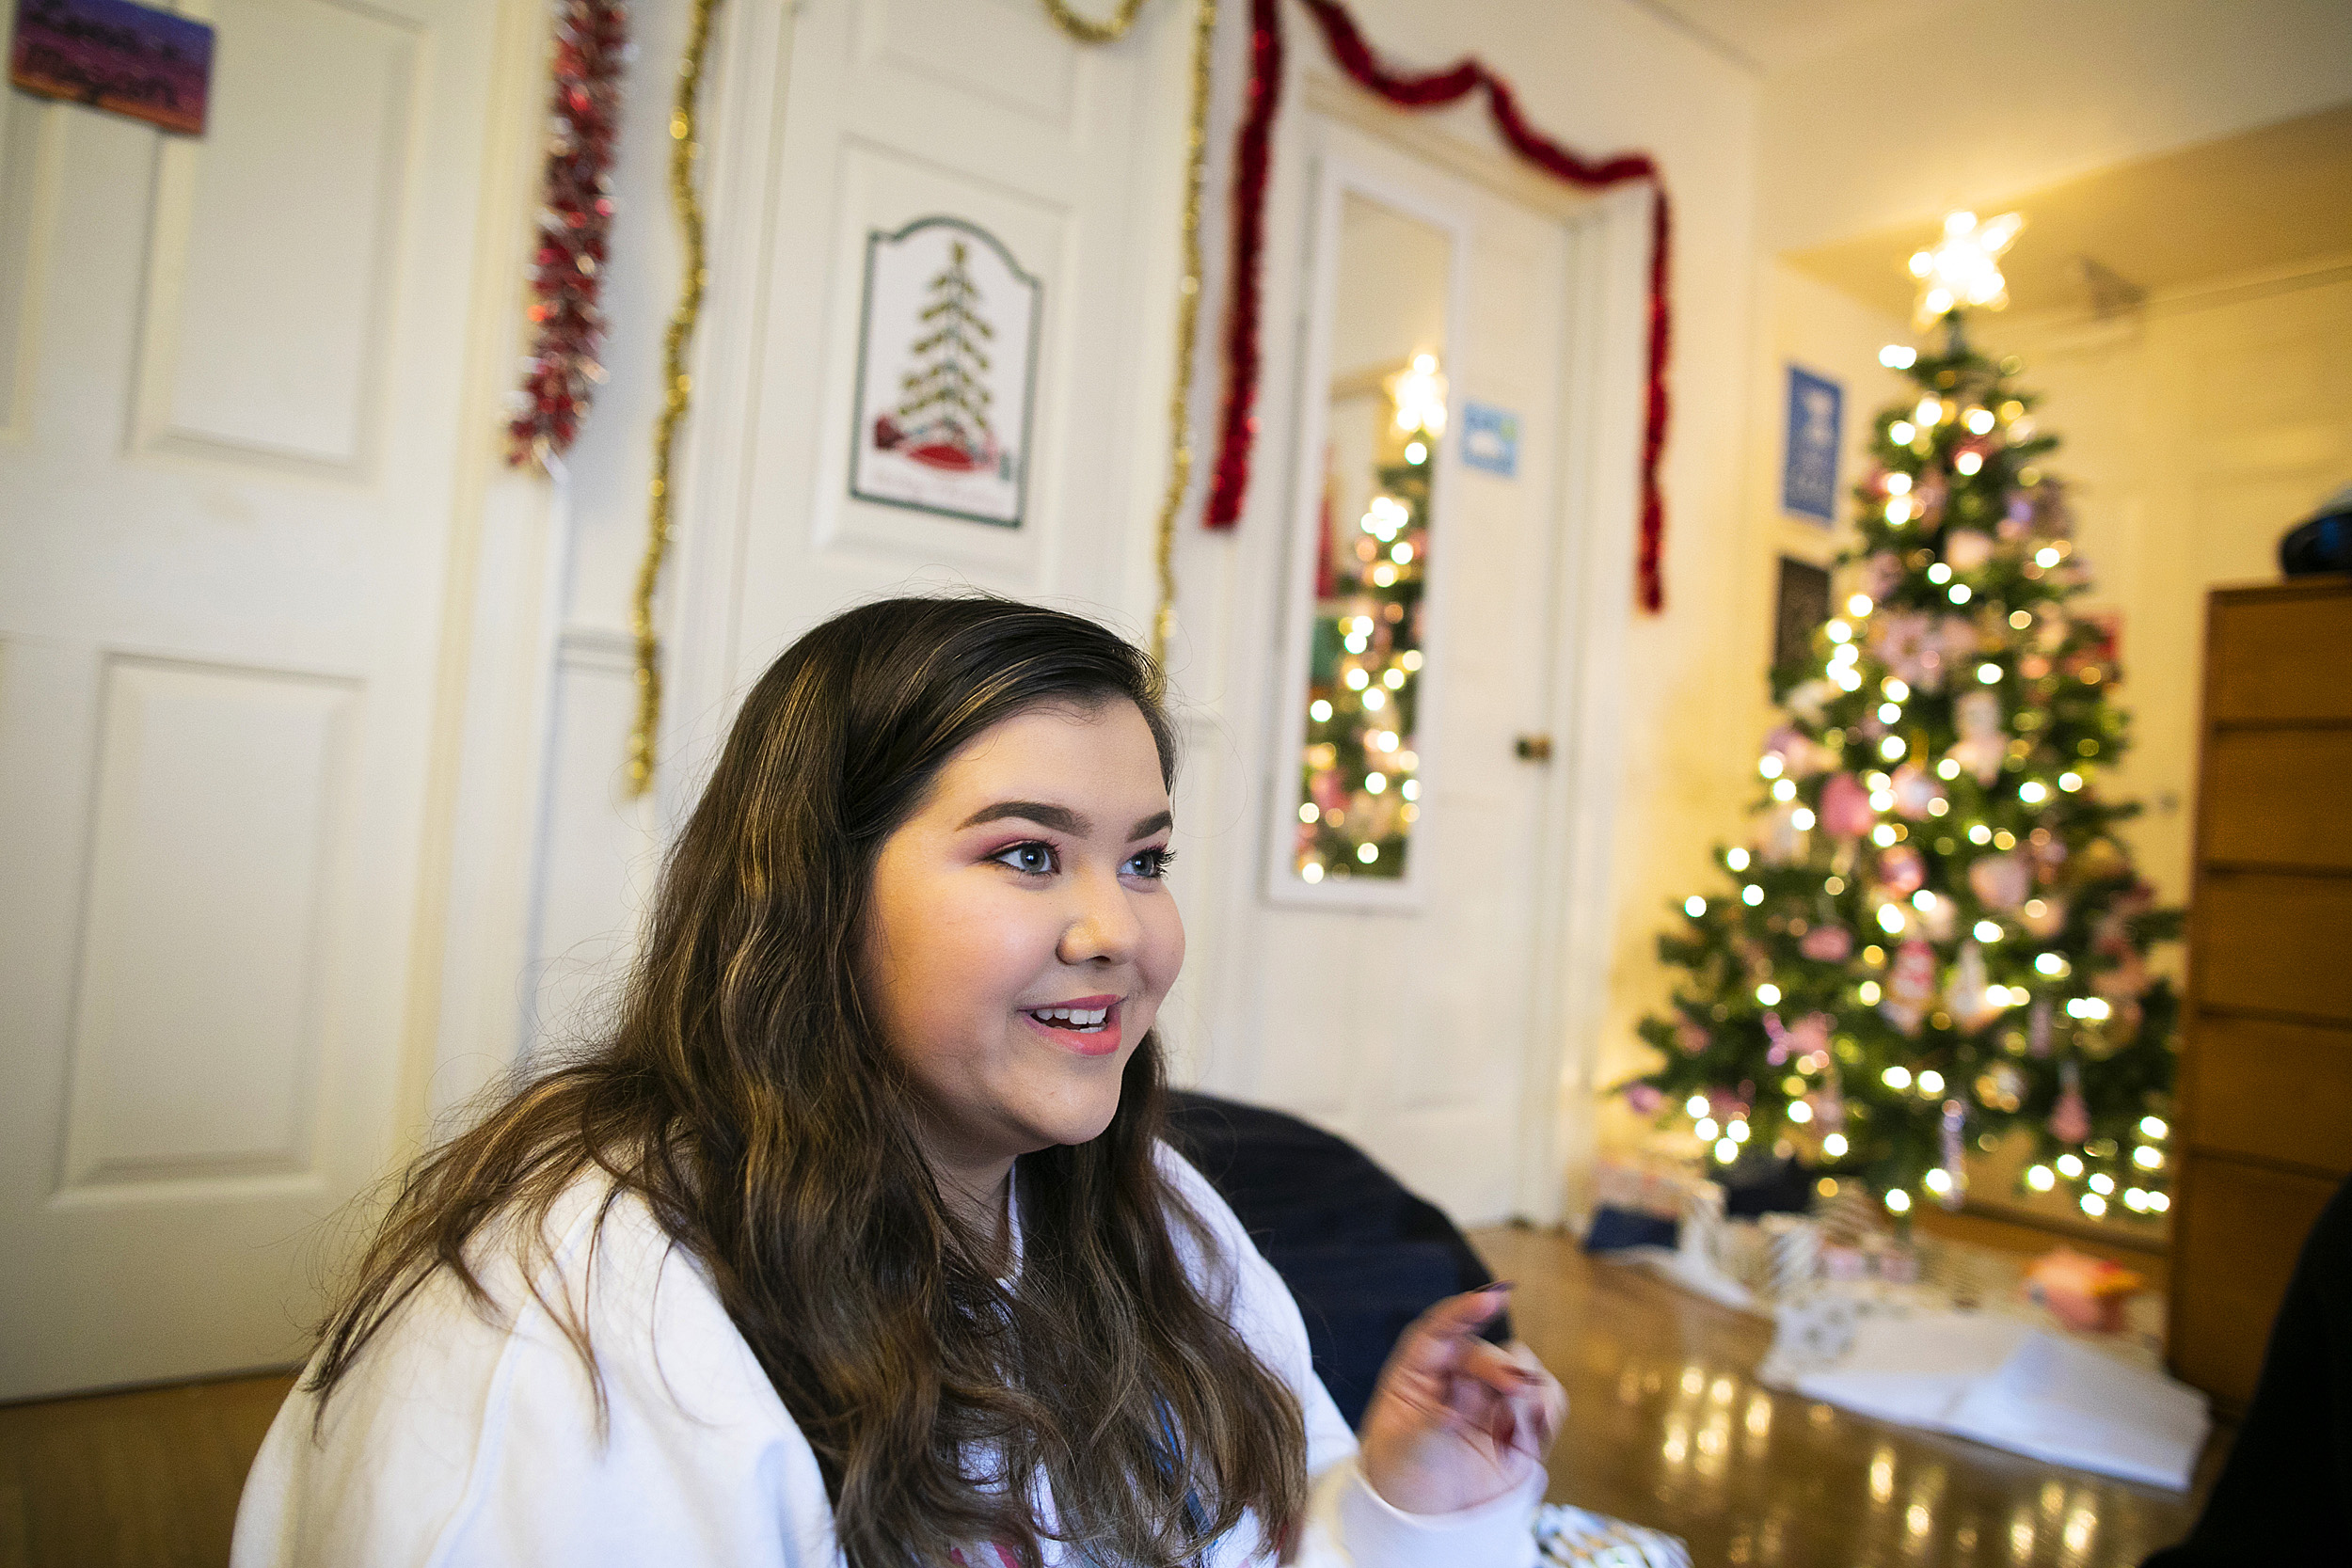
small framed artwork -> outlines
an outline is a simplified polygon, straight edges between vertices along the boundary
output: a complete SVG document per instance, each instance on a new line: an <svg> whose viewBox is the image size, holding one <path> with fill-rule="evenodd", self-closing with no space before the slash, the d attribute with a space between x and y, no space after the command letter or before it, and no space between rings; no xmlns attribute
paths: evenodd
<svg viewBox="0 0 2352 1568"><path fill-rule="evenodd" d="M19 0L10 60L10 83L32 94L77 103L150 123L170 132L200 136L205 127L215 33L211 24L129 0Z"/></svg>
<svg viewBox="0 0 2352 1568"><path fill-rule="evenodd" d="M1775 669L1805 659L1811 654L1813 634L1829 619L1831 578L1827 568L1784 555L1779 560L1773 637L1772 660Z"/></svg>
<svg viewBox="0 0 2352 1568"><path fill-rule="evenodd" d="M859 499L1015 530L1023 523L1042 281L1023 269L999 241L974 223L948 216L928 216L867 239L850 489Z"/></svg>
<svg viewBox="0 0 2352 1568"><path fill-rule="evenodd" d="M1842 434L1843 389L1839 384L1793 365L1788 367L1782 507L1787 513L1826 525L1836 522L1838 471Z"/></svg>

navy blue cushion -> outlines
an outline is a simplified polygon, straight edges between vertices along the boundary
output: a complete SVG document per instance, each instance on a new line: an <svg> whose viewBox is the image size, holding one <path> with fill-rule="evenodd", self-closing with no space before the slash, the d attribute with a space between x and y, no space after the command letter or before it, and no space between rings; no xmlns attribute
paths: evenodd
<svg viewBox="0 0 2352 1568"><path fill-rule="evenodd" d="M1405 1327L1443 1297L1491 1283L1492 1275L1445 1213L1409 1192L1349 1142L1289 1115L1205 1095L1178 1092L1170 1096L1168 1138L1225 1198L1300 1305L1318 1373L1352 1428L1359 1423L1381 1367ZM1507 1314L1486 1331L1498 1343L1510 1338Z"/></svg>

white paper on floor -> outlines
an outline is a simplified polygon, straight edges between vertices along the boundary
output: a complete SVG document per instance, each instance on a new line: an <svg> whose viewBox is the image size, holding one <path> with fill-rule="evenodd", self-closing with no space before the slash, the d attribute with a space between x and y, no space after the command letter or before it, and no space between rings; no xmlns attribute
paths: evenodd
<svg viewBox="0 0 2352 1568"><path fill-rule="evenodd" d="M1949 1433L2054 1463L2176 1490L2185 1490L2209 1426L2204 1397L2161 1372L2000 1311L1867 1310L1851 1319L1851 1338L1843 1350L1829 1354L1838 1335L1817 1320L1832 1304L1798 1301L1782 1307L1780 1336L1758 1375L1761 1382L1891 1422Z"/></svg>

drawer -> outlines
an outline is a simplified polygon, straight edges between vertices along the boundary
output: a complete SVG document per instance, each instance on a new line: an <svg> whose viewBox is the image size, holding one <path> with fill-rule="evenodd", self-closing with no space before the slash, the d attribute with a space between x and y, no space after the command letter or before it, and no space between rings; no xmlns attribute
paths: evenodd
<svg viewBox="0 0 2352 1568"><path fill-rule="evenodd" d="M2332 729L2223 730L2211 736L2200 790L2201 854L2207 862L2265 863L2352 870L2352 728Z"/></svg>
<svg viewBox="0 0 2352 1568"><path fill-rule="evenodd" d="M2190 1021L2185 1050L2182 1114L2187 1135L2199 1150L2256 1156L2341 1174L2352 1171L2352 1029L2202 1014Z"/></svg>
<svg viewBox="0 0 2352 1568"><path fill-rule="evenodd" d="M2332 1182L2202 1156L2190 1156L2180 1204L2174 1212L2173 1276L2169 1360L2178 1377L2241 1409L2252 1394L2271 1325L2304 1238L2336 1188Z"/></svg>
<svg viewBox="0 0 2352 1568"><path fill-rule="evenodd" d="M2209 720L2352 718L2352 684L2343 674L2352 658L2352 592L2340 585L2314 585L2246 594L2219 593L2211 598L2206 667L2205 714Z"/></svg>
<svg viewBox="0 0 2352 1568"><path fill-rule="evenodd" d="M2352 878L2206 870L2200 877L2192 910L2190 980L2204 1006L2304 1014L2330 1021L2352 1021Z"/></svg>

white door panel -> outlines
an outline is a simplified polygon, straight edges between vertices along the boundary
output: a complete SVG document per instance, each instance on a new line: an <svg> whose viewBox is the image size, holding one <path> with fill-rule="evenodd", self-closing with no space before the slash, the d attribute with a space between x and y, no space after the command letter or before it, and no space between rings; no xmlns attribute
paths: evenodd
<svg viewBox="0 0 2352 1568"><path fill-rule="evenodd" d="M1066 39L1026 0L829 0L802 8L794 24L774 221L757 250L738 249L735 262L767 279L766 329L744 370L749 425L707 425L702 452L748 452L749 468L731 513L704 514L698 526L739 540L739 570L708 578L688 618L714 617L726 598L735 645L688 704L708 722L732 716L731 695L809 624L861 598L912 582L968 582L1023 595L1058 595L1143 617L1121 600L1126 554L1142 541L1133 506L1138 460L1156 468L1163 454L1134 440L1138 391L1131 368L1165 327L1161 311L1136 309L1142 249L1172 243L1165 212L1140 205L1135 170L1151 51L1184 47L1188 30L1151 18L1119 46L1084 48ZM867 237L930 214L964 218L993 232L1042 287L1025 518L1009 530L857 499L848 491L864 270ZM709 324L714 342L739 336L747 323L721 318ZM688 488L716 495L707 468L697 468Z"/></svg>
<svg viewBox="0 0 2352 1568"><path fill-rule="evenodd" d="M316 1312L313 1226L373 1178L395 1146L443 586L453 501L493 28L485 0L220 0L210 129L190 139L85 109L10 97L0 149L0 390L13 388L0 472L0 1399L284 1361Z"/></svg>

